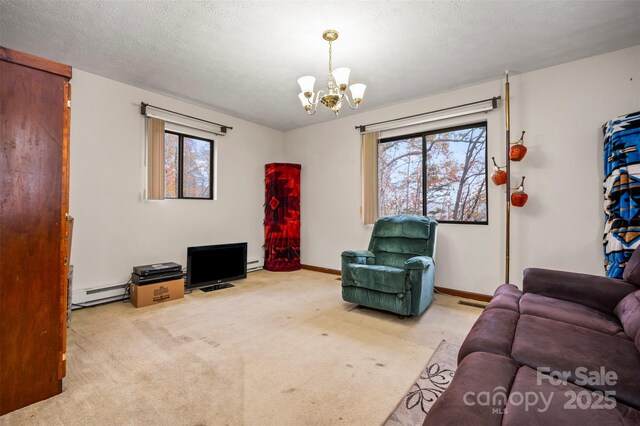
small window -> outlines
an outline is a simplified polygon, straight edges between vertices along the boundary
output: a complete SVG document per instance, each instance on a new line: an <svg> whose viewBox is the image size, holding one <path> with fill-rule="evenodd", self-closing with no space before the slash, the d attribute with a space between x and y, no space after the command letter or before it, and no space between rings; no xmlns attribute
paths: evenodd
<svg viewBox="0 0 640 426"><path fill-rule="evenodd" d="M378 200L380 215L411 214L425 215L442 223L463 223L488 224L487 205L487 160L486 155L487 127L485 122L476 124L380 140L378 147Z"/></svg>
<svg viewBox="0 0 640 426"><path fill-rule="evenodd" d="M202 199L212 199L213 177L212 169L213 161L213 141L180 133L165 131L165 198Z"/></svg>

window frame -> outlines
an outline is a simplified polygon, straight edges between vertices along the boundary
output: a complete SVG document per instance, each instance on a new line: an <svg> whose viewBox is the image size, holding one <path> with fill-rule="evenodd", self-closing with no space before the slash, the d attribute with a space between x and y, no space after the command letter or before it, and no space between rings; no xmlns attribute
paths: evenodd
<svg viewBox="0 0 640 426"><path fill-rule="evenodd" d="M489 130L488 125L488 121L479 122L464 124L408 134L378 139L378 145L385 143L415 138L421 138L422 144L422 216L427 217L427 164L426 141L428 136L438 134L480 127L485 127L485 179L486 209L486 220L482 221L469 221L443 220L435 219L440 224L480 225L489 225L489 207L488 174L488 134ZM379 210L381 205L378 205Z"/></svg>
<svg viewBox="0 0 640 426"><path fill-rule="evenodd" d="M197 200L214 200L214 168L214 140L176 131L165 129L165 135L170 134L178 136L178 157L177 164L178 168L177 173L177 197L167 197L165 192L165 199L176 200L182 199ZM183 194L183 142L185 137L188 138L211 143L210 144L209 175L209 197L185 197ZM166 172L166 161L163 168Z"/></svg>

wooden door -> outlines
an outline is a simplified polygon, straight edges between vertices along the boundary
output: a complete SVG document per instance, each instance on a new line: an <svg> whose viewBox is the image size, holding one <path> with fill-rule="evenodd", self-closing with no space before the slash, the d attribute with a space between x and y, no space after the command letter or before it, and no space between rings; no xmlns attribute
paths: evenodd
<svg viewBox="0 0 640 426"><path fill-rule="evenodd" d="M67 224L65 218L68 208L68 156L69 114L67 106L71 68L67 66L0 47L0 348L0 414L4 414L61 392L64 368L66 331L64 320L66 313Z"/></svg>

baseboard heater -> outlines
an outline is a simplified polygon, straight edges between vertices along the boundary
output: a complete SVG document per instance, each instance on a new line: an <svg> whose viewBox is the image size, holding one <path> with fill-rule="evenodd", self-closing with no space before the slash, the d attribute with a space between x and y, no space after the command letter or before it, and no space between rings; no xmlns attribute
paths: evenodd
<svg viewBox="0 0 640 426"><path fill-rule="evenodd" d="M126 284L117 284L108 286L95 288L72 291L72 309L77 309L115 301L121 300L126 290ZM254 272L263 269L263 262L261 258L257 260L252 260L247 262L247 272Z"/></svg>
<svg viewBox="0 0 640 426"><path fill-rule="evenodd" d="M76 309L122 299L122 296L125 294L126 284L118 284L105 287L72 291L72 309Z"/></svg>
<svg viewBox="0 0 640 426"><path fill-rule="evenodd" d="M247 272L252 272L263 269L263 265L261 261L262 260L253 260L247 262Z"/></svg>

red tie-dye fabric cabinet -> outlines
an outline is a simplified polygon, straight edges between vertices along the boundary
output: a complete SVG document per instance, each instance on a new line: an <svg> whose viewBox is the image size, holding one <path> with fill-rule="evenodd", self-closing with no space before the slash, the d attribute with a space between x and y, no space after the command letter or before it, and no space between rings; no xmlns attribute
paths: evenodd
<svg viewBox="0 0 640 426"><path fill-rule="evenodd" d="M264 269L272 271L291 271L300 269L300 185L301 165L289 163L271 163L265 165L265 184L266 188L265 207L265 222Z"/></svg>

